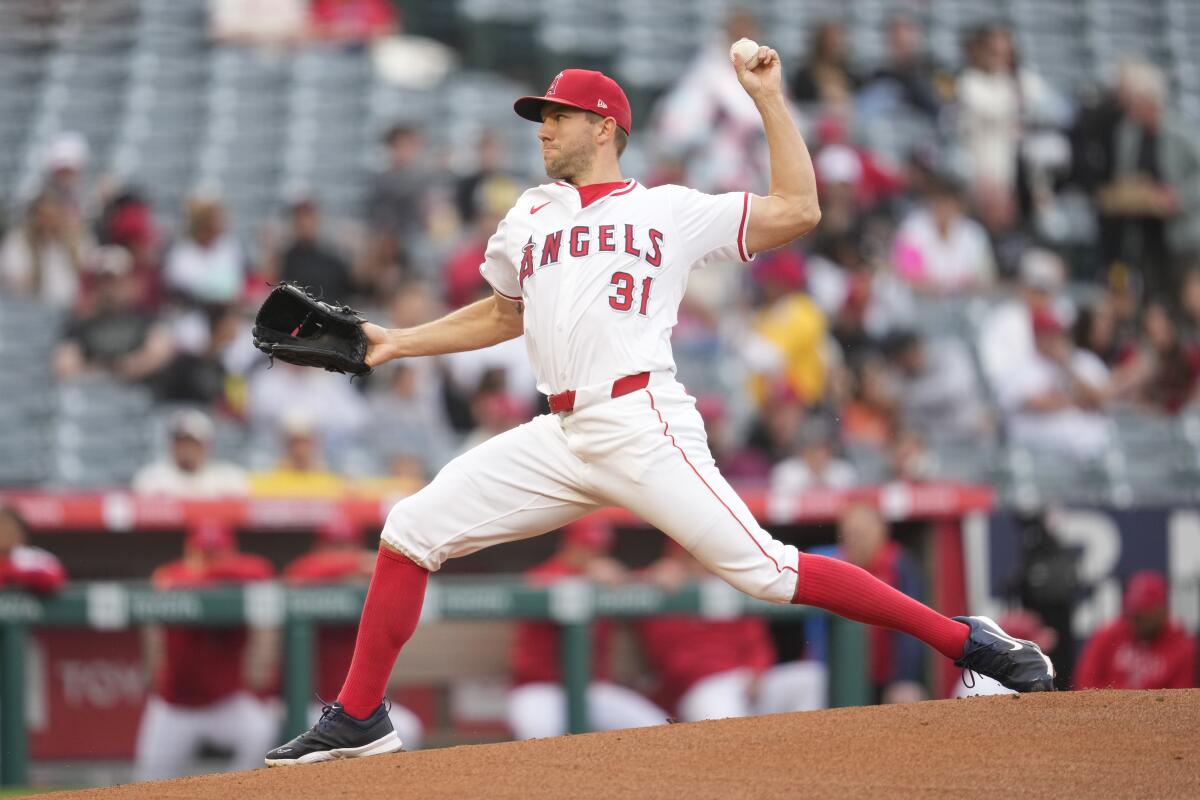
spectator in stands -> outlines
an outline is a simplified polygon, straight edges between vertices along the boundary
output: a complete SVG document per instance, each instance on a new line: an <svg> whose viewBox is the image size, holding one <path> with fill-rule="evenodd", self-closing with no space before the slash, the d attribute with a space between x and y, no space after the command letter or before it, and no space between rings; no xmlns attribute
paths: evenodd
<svg viewBox="0 0 1200 800"><path fill-rule="evenodd" d="M367 423L367 405L363 394L343 376L276 361L272 368L256 370L248 378L247 412L252 425L260 431L276 431L285 419L291 417L307 419L309 425L315 425L323 445L331 451L358 438ZM329 409L337 409L337 414L330 414Z"/></svg>
<svg viewBox="0 0 1200 800"><path fill-rule="evenodd" d="M0 504L0 590L17 589L44 595L57 592L67 580L66 572L58 558L44 549L28 545L28 528L22 516L13 508Z"/></svg>
<svg viewBox="0 0 1200 800"><path fill-rule="evenodd" d="M1050 309L1062 320L1070 319L1072 311L1065 294L1067 278L1066 266L1060 257L1048 250L1032 249L1022 257L1019 269L1019 283L1017 296L997 305L982 321L978 341L979 354L984 373L994 392L1000 392L1010 376L1022 370L1035 359L1033 340L1032 315L1036 309Z"/></svg>
<svg viewBox="0 0 1200 800"><path fill-rule="evenodd" d="M278 278L305 287L317 296L334 303L348 303L356 287L351 264L330 246L321 240L321 214L317 201L309 196L297 200L290 206L291 239L286 245L281 258Z"/></svg>
<svg viewBox="0 0 1200 800"><path fill-rule="evenodd" d="M1080 307L1072 328L1074 343L1079 348L1093 353L1111 368L1128 349L1127 343L1123 343L1118 336L1116 315L1111 301L1106 297L1101 297L1088 306Z"/></svg>
<svg viewBox="0 0 1200 800"><path fill-rule="evenodd" d="M153 211L149 204L137 189L126 189L117 193L104 208L97 224L98 240L102 245L118 245L129 251L133 261L133 272L139 283L138 307L147 311L157 310L162 300L162 282L158 232L154 222Z"/></svg>
<svg viewBox="0 0 1200 800"><path fill-rule="evenodd" d="M451 308L461 307L492 293L490 285L481 276L479 266L483 261L488 242L509 210L520 196L520 190L514 181L506 176L496 175L481 181L475 188L477 213L471 226L459 245L452 251L443 268L443 278L446 289L446 303Z"/></svg>
<svg viewBox="0 0 1200 800"><path fill-rule="evenodd" d="M814 548L811 552L849 562L911 597L921 600L923 594L920 568L904 548L890 538L887 522L874 506L860 502L849 505L838 520L838 542L836 546ZM885 703L924 699L926 694L921 682L924 669L923 651L919 642L910 636L878 627L870 627L867 631L868 672L875 702ZM828 618L821 614L806 619L806 637L815 658L827 662L829 650Z"/></svg>
<svg viewBox="0 0 1200 800"><path fill-rule="evenodd" d="M688 722L765 714L816 710L826 707L828 676L825 664L815 661L798 661L780 664L765 619L751 616L717 621L696 616L666 615L641 619L636 625L637 638L658 685L657 699L681 721ZM714 578L710 572L677 543L667 539L663 556L644 570L642 577L671 593L687 584Z"/></svg>
<svg viewBox="0 0 1200 800"><path fill-rule="evenodd" d="M519 195L517 184L524 184L522 178L512 172L509 164L511 159L503 137L497 130L487 129L482 132L474 149L478 160L473 171L458 179L454 188L454 200L460 219L464 225L472 226L479 216L492 208L488 201L498 185L493 179L505 179L511 183ZM491 185L493 189L484 189L484 185Z"/></svg>
<svg viewBox="0 0 1200 800"><path fill-rule="evenodd" d="M732 481L765 483L770 471L770 463L762 452L749 446L743 446L734 431L725 400L719 394L708 394L697 397L696 408L704 421L710 451L722 475Z"/></svg>
<svg viewBox="0 0 1200 800"><path fill-rule="evenodd" d="M479 423L470 406L478 395L487 392L501 392L509 396L517 408L527 410L533 401L541 399L536 390L536 380L532 372L526 344L521 336L505 342L477 350L454 353L439 357L438 362L445 376L447 403L455 408L451 410L452 420L458 430L469 430Z"/></svg>
<svg viewBox="0 0 1200 800"><path fill-rule="evenodd" d="M989 286L995 281L995 264L987 233L979 223L965 214L960 186L950 176L943 176L934 182L924 206L911 214L902 222L896 234L892 256L895 273L919 292L938 295L975 291Z"/></svg>
<svg viewBox="0 0 1200 800"><path fill-rule="evenodd" d="M560 631L555 623L525 621L517 624L510 655L512 687L508 693L507 719L515 739L543 738L562 735L567 731L566 697L562 685ZM565 579L587 579L609 587L628 581L628 572L622 564L608 556L613 540L612 529L598 517L586 517L568 526L563 533L559 548L551 558L528 571L525 577L529 584L545 587ZM610 680L610 646L613 632L611 622L600 618L592 627L590 682L587 689L587 709L590 725L595 730L610 730L657 725L666 722L667 714L640 694Z"/></svg>
<svg viewBox="0 0 1200 800"><path fill-rule="evenodd" d="M926 448L923 437L916 431L911 429L900 429L894 433L888 444L887 462L888 466L887 480L915 483L930 481L936 477L936 459ZM950 476L962 480L967 480L961 476Z"/></svg>
<svg viewBox="0 0 1200 800"><path fill-rule="evenodd" d="M758 26L752 12L736 7L727 16L722 34L705 45L688 66L679 80L664 96L656 110L655 137L662 174L660 181L684 183L701 191L716 192L751 189L758 191L766 190L769 178L766 142L759 116L751 99L740 87L735 74L729 67L729 45L742 37L759 41Z"/></svg>
<svg viewBox="0 0 1200 800"><path fill-rule="evenodd" d="M167 255L164 272L164 281L167 289L184 300L201 305L233 303L241 297L248 272L246 259L236 238L226 230L226 213L220 201L210 196L195 196L188 201L186 209L186 235L172 246Z"/></svg>
<svg viewBox="0 0 1200 800"><path fill-rule="evenodd" d="M366 584L374 567L375 553L364 548L361 527L343 514L335 513L317 529L313 548L288 564L284 572L285 579L290 585L304 587L351 583ZM352 624L318 625L316 633L314 684L317 698L336 698L348 671L355 644L357 626ZM389 713L396 731L407 750L419 748L423 737L423 727L419 718L404 706L392 702ZM322 712L321 704L312 704L310 708L310 717L315 724Z"/></svg>
<svg viewBox="0 0 1200 800"><path fill-rule="evenodd" d="M1200 371L1200 346L1183 338L1176 316L1162 303L1152 301L1143 311L1143 338L1124 353L1114 371L1113 381L1116 395L1146 409L1175 414L1194 399Z"/></svg>
<svg viewBox="0 0 1200 800"><path fill-rule="evenodd" d="M399 28L395 7L387 0L313 0L310 9L311 24L316 36L324 40L347 43L363 43L394 34Z"/></svg>
<svg viewBox="0 0 1200 800"><path fill-rule="evenodd" d="M899 396L892 376L883 360L877 356L863 358L854 374L854 392L849 402L840 410L841 436L846 443L868 446L880 450L886 447L896 426Z"/></svg>
<svg viewBox="0 0 1200 800"><path fill-rule="evenodd" d="M1124 346L1137 340L1141 326L1140 322L1143 305L1147 299L1144 283L1138 273L1125 264L1118 263L1111 266L1108 271L1104 297L1111 307L1114 315L1118 343ZM1173 297L1169 302L1175 302Z"/></svg>
<svg viewBox="0 0 1200 800"><path fill-rule="evenodd" d="M1185 273L1180 294L1180 309L1183 317L1182 322L1183 334L1190 344L1200 343L1200 266L1194 266Z"/></svg>
<svg viewBox="0 0 1200 800"><path fill-rule="evenodd" d="M990 432L990 421L969 353L961 342L950 339L930 342L913 330L895 332L886 343L885 350L888 360L895 368L899 384L896 392L899 402L899 415L904 425L922 433L960 439L975 438Z"/></svg>
<svg viewBox="0 0 1200 800"><path fill-rule="evenodd" d="M47 148L45 163L45 181L41 193L54 199L63 213L64 222L73 235L81 234L89 211L83 192L83 175L88 165L90 150L87 140L82 134L75 132L63 132L54 137Z"/></svg>
<svg viewBox="0 0 1200 800"><path fill-rule="evenodd" d="M915 311L912 292L908 284L899 278L874 251L884 239L875 236L870 224L860 224L839 235L819 238L814 251L806 262L809 294L830 321L831 331L852 366L861 360L860 356L871 351L894 329L912 324Z"/></svg>
<svg viewBox="0 0 1200 800"><path fill-rule="evenodd" d="M132 258L124 248L110 244L98 249L95 261L95 290L90 309L76 314L69 320L62 339L54 355L54 369L60 380L69 380L87 373L103 373L133 382L147 379L164 366L172 354L172 346L168 333L155 317L138 309L139 281L132 271Z"/></svg>
<svg viewBox="0 0 1200 800"><path fill-rule="evenodd" d="M1018 162L1018 148L1026 120L1063 117L1062 102L1039 76L1019 65L1011 32L1003 25L988 25L970 34L967 45L968 66L959 77L956 88L959 132L970 163L972 187L994 187L1007 193L1013 192L1016 185Z"/></svg>
<svg viewBox="0 0 1200 800"><path fill-rule="evenodd" d="M1169 617L1168 606L1168 584L1163 575L1151 570L1142 570L1131 576L1125 590L1122 617L1097 630L1085 646L1075 672L1074 688L1150 689L1189 688L1197 686L1196 662L1197 641Z"/></svg>
<svg viewBox="0 0 1200 800"><path fill-rule="evenodd" d="M512 394L497 386L484 384L471 400L470 407L475 426L466 436L459 451L464 453L487 440L516 426L529 418L529 407Z"/></svg>
<svg viewBox="0 0 1200 800"><path fill-rule="evenodd" d="M851 464L837 456L837 425L825 416L812 416L803 422L796 448L796 454L775 465L770 474L770 494L776 498L787 498L811 489L826 489L841 490L851 488L859 482L857 472Z"/></svg>
<svg viewBox="0 0 1200 800"><path fill-rule="evenodd" d="M1034 226L1025 224L1018 199L1012 192L994 185L977 186L973 201L974 211L988 237L995 260L997 276L1000 282L1008 283L1019 279L1021 260L1025 253L1037 245L1030 231Z"/></svg>
<svg viewBox="0 0 1200 800"><path fill-rule="evenodd" d="M826 102L833 97L844 97L856 91L861 81L851 67L845 30L838 21L826 21L816 26L809 44L806 60L788 83L793 98L800 103Z"/></svg>
<svg viewBox="0 0 1200 800"><path fill-rule="evenodd" d="M263 628L225 627L179 625L150 629L146 638L154 692L147 701L137 738L135 768L136 780L168 779L186 774L201 745L206 743L229 747L233 752L231 769L245 770L261 767L261 754L277 733L278 722L252 693L255 675L264 671L254 662L272 643L271 632ZM182 558L158 567L151 576L151 585L160 591L204 589L269 580L275 571L267 559L238 552L233 528L215 519L199 519L188 527Z"/></svg>
<svg viewBox="0 0 1200 800"><path fill-rule="evenodd" d="M344 480L325 466L322 456L320 439L312 418L300 412L290 412L282 421L284 440L284 454L274 469L267 472L252 474L250 478L251 493L256 497L326 498L339 498L345 493L346 487Z"/></svg>
<svg viewBox="0 0 1200 800"><path fill-rule="evenodd" d="M1123 261L1142 274L1147 296L1174 302L1181 285L1175 269L1180 258L1200 251L1200 139L1165 110L1168 101L1166 80L1159 69L1146 61L1131 59L1121 64L1118 91L1120 115L1111 120L1112 128L1106 157L1100 156L1092 166L1099 184L1095 197L1099 218L1101 253L1105 263Z"/></svg>
<svg viewBox="0 0 1200 800"><path fill-rule="evenodd" d="M825 392L827 377L827 322L819 307L803 292L805 281L803 260L796 252L784 249L762 254L758 257L751 274L761 293L762 303L751 321L753 332L772 347L777 360L774 368L768 372L761 371L754 378L752 389L760 404L765 398L769 386L781 379L802 402L810 404L820 401Z"/></svg>
<svg viewBox="0 0 1200 800"><path fill-rule="evenodd" d="M215 431L212 420L200 410L188 409L176 412L168 422L169 452L166 458L145 467L134 476L132 489L139 494L160 494L186 499L206 499L244 496L247 492L247 476L241 468L232 464L210 460L210 450Z"/></svg>
<svg viewBox="0 0 1200 800"><path fill-rule="evenodd" d="M52 195L44 194L34 199L27 207L23 223L9 230L0 246L0 294L27 298L60 309L69 309L77 301L80 271L87 258L90 244L84 232L70 222L66 209Z"/></svg>
<svg viewBox="0 0 1200 800"><path fill-rule="evenodd" d="M373 392L370 398L370 415L378 444L387 452L420 454L422 473L433 474L445 464L457 449L444 410L439 386L434 382L423 382L421 371L413 364L407 361L396 364L391 372L385 375L386 385Z"/></svg>
<svg viewBox="0 0 1200 800"><path fill-rule="evenodd" d="M752 423L747 439L747 447L762 454L770 465L777 464L793 456L805 418L805 405L786 383L780 382L774 385L767 396L767 400Z"/></svg>
<svg viewBox="0 0 1200 800"><path fill-rule="evenodd" d="M867 78L859 93L858 102L860 110L867 114L887 115L902 110L912 110L935 119L941 110L944 87L940 85L949 79L928 56L925 50L920 27L914 18L904 13L897 13L887 23L887 61Z"/></svg>
<svg viewBox="0 0 1200 800"><path fill-rule="evenodd" d="M1076 348L1060 322L1050 309L1038 308L1033 311L1032 323L1036 354L1034 359L1006 377L999 389L1001 403L1008 416L1009 433L1012 440L1031 449L1079 458L1096 458L1103 452L1109 441L1108 423L1104 413L1111 390L1109 371L1094 354Z"/></svg>
<svg viewBox="0 0 1200 800"><path fill-rule="evenodd" d="M234 307L214 307L207 313L208 337L203 350L199 352L179 351L154 378L153 382L158 399L162 402L192 404L236 413L239 402L235 385L236 378L227 367L226 356L236 337L243 333L241 315Z"/></svg>
<svg viewBox="0 0 1200 800"><path fill-rule="evenodd" d="M266 46L280 46L300 43L306 37L308 26L308 10L306 0L210 0L210 30L213 38L225 43Z"/></svg>
<svg viewBox="0 0 1200 800"><path fill-rule="evenodd" d="M413 251L423 235L429 211L432 176L424 161L425 148L421 132L416 128L406 125L396 125L389 129L384 139L387 150L387 163L385 168L373 181L367 201L367 216L373 240L372 251L377 280L385 287L392 287L399 276L386 274L400 267L402 272L412 269Z"/></svg>

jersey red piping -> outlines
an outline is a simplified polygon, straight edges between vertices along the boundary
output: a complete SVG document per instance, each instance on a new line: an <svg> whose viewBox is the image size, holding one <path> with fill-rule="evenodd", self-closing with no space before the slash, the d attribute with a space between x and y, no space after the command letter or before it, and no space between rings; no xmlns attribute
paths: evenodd
<svg viewBox="0 0 1200 800"><path fill-rule="evenodd" d="M779 563L769 554L765 550L749 530L736 515L733 511L708 483L689 460L686 454L676 441L673 435L669 433L669 426L656 407L652 393L647 388L646 392L649 398L652 409L657 415L664 428L664 435L669 438L673 446L679 451L685 462L708 490L726 510L759 550L773 565L779 573L789 571L799 575L798 569L787 566L780 567Z"/></svg>
<svg viewBox="0 0 1200 800"><path fill-rule="evenodd" d="M744 191L742 214L738 230L737 243L739 255L744 262L750 261L750 255L746 252L744 244L744 235L747 223L749 202L749 193Z"/></svg>

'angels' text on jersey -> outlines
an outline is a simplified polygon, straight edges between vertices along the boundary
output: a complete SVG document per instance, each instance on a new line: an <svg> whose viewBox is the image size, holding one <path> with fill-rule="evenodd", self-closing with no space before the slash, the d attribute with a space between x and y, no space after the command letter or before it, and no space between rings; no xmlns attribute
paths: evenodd
<svg viewBox="0 0 1200 800"><path fill-rule="evenodd" d="M525 339L540 391L548 394L593 385L638 372L675 369L669 340L691 269L712 261L751 260L744 241L751 199L749 193L710 195L675 185L645 188L632 179L584 207L578 189L561 181L528 189L504 218L489 241L480 271L493 288L505 297L523 302Z"/></svg>

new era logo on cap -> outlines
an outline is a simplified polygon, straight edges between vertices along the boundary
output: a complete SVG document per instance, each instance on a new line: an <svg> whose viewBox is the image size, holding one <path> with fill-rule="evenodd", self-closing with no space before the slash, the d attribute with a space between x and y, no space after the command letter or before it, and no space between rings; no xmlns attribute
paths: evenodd
<svg viewBox="0 0 1200 800"><path fill-rule="evenodd" d="M521 117L541 123L541 109L547 103L555 103L589 111L603 109L605 116L611 116L619 127L627 134L631 131L631 112L627 97L615 80L597 71L577 69L567 69L556 75L543 96L528 96L519 98L514 104L514 109Z"/></svg>

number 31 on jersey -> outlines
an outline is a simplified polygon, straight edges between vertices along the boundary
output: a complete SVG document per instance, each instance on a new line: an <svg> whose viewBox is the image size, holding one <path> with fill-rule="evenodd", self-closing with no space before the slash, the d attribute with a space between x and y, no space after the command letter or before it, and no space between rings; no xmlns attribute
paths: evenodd
<svg viewBox="0 0 1200 800"><path fill-rule="evenodd" d="M612 276L609 283L615 287L615 293L609 296L609 306L618 312L628 312L633 308L635 279L630 273L623 271L617 271ZM646 317L650 293L654 278L649 276L642 280L639 295L638 314Z"/></svg>

